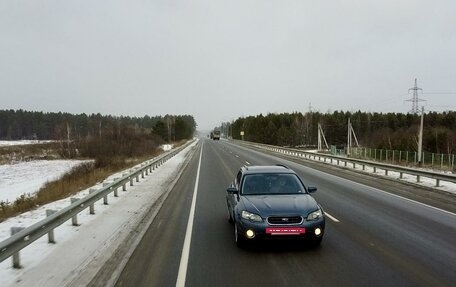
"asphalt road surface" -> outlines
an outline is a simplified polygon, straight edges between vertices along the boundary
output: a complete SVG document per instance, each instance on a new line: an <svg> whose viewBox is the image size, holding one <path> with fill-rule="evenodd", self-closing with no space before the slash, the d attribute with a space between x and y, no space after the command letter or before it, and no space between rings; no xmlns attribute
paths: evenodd
<svg viewBox="0 0 456 287"><path fill-rule="evenodd" d="M343 172L334 168L323 173L321 166L311 169L312 164L303 164L238 146L228 142L202 139L196 152L127 264L117 282L117 286L176 286L178 276L185 286L391 286L456 286L456 213L432 206L445 206L454 207L454 196L443 197L444 203L431 205L435 200L431 198L423 203L404 198L405 186L354 174L345 177ZM226 189L242 165L261 165L278 163L285 164L296 171L307 185L317 186L318 190L314 195L327 214L325 236L320 247L314 249L305 247L298 243L260 243L245 249L238 249L234 242L233 226L228 223L225 198ZM192 230L187 239L188 250L184 246L194 191L197 191ZM414 187L410 193L426 192Z"/></svg>

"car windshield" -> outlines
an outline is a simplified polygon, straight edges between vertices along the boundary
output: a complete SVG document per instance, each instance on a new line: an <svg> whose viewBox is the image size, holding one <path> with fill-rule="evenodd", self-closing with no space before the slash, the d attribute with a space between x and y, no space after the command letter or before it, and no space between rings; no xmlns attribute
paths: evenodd
<svg viewBox="0 0 456 287"><path fill-rule="evenodd" d="M273 174L267 173L265 174L250 174L245 176L244 179L241 192L244 195L257 195L280 194L301 194L306 192L302 184L298 178L295 174Z"/></svg>

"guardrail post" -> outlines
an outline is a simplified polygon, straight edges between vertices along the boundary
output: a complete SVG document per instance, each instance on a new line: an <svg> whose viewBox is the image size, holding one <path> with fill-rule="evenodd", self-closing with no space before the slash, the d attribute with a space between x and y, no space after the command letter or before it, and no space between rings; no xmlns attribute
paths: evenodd
<svg viewBox="0 0 456 287"><path fill-rule="evenodd" d="M133 178L134 177L130 176L130 186L131 186L135 185L133 183Z"/></svg>
<svg viewBox="0 0 456 287"><path fill-rule="evenodd" d="M52 244L56 243L55 240L54 233L54 229L51 229L48 233L48 243L52 243ZM46 211L46 217L48 217L57 212L55 211L57 210L48 209Z"/></svg>
<svg viewBox="0 0 456 287"><path fill-rule="evenodd" d="M353 162L353 167L355 170L356 166L356 163Z"/></svg>
<svg viewBox="0 0 456 287"><path fill-rule="evenodd" d="M108 205L108 195L106 195L108 194L104 195L103 199L103 203L104 205ZM109 185L109 183L103 183L103 187Z"/></svg>
<svg viewBox="0 0 456 287"><path fill-rule="evenodd" d="M22 268L22 266L20 264L20 260L19 251L12 255L13 268L18 269ZM23 227L11 227L11 235L13 235L19 232L24 229L26 229Z"/></svg>
<svg viewBox="0 0 456 287"><path fill-rule="evenodd" d="M346 160L344 163L345 168L347 166L348 162Z"/></svg>
<svg viewBox="0 0 456 287"><path fill-rule="evenodd" d="M417 183L421 182L420 181L420 175L417 175Z"/></svg>
<svg viewBox="0 0 456 287"><path fill-rule="evenodd" d="M139 175L136 175L136 182L139 182Z"/></svg>
<svg viewBox="0 0 456 287"><path fill-rule="evenodd" d="M377 169L374 165L373 169L373 173L376 173L376 169Z"/></svg>
<svg viewBox="0 0 456 287"><path fill-rule="evenodd" d="M400 179L403 179L403 172L400 172Z"/></svg>
<svg viewBox="0 0 456 287"><path fill-rule="evenodd" d="M146 168L145 171L145 175L148 176L149 170L149 168Z"/></svg>
<svg viewBox="0 0 456 287"><path fill-rule="evenodd" d="M77 218L77 214L75 214L72 218L72 225L75 226L79 226ZM80 199L76 198L71 198L70 201L71 199L71 204L72 204L78 201Z"/></svg>
<svg viewBox="0 0 456 287"><path fill-rule="evenodd" d="M143 178L145 178L144 171L144 169L141 173L141 178L145 179Z"/></svg>
<svg viewBox="0 0 456 287"><path fill-rule="evenodd" d="M365 171L365 164L362 165L362 170Z"/></svg>
<svg viewBox="0 0 456 287"><path fill-rule="evenodd" d="M89 209L89 213L91 214L95 214L95 212L94 203L92 203L91 205L90 203ZM92 187L89 191L89 194L91 194L95 192L96 190L97 189L92 189Z"/></svg>
<svg viewBox="0 0 456 287"><path fill-rule="evenodd" d="M436 187L439 187L440 185L440 180L438 179L436 179Z"/></svg>
<svg viewBox="0 0 456 287"><path fill-rule="evenodd" d="M388 171L389 170L385 169L385 175L388 176Z"/></svg>
<svg viewBox="0 0 456 287"><path fill-rule="evenodd" d="M117 197L118 197L118 186L116 185L117 186L113 188L114 192L114 196ZM114 181L115 182L119 180L119 178L115 178Z"/></svg>

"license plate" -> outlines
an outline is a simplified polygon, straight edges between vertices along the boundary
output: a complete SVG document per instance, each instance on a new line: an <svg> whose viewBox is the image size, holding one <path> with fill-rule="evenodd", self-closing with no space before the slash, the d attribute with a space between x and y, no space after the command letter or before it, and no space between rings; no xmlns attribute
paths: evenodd
<svg viewBox="0 0 456 287"><path fill-rule="evenodd" d="M305 232L305 228L301 228L283 227L276 227L272 228L266 228L266 233L272 235L297 235L304 234Z"/></svg>

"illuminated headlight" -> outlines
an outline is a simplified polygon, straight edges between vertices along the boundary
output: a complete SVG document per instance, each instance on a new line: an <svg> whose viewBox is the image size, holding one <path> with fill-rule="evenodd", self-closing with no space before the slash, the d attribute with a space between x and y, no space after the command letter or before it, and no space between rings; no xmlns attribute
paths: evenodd
<svg viewBox="0 0 456 287"><path fill-rule="evenodd" d="M260 216L256 214L245 211L241 211L243 212L241 214L242 218L249 220L253 222L261 222L262 220L261 216Z"/></svg>
<svg viewBox="0 0 456 287"><path fill-rule="evenodd" d="M319 209L315 211L308 214L307 219L309 221L317 220L321 218L323 216L322 213L321 209Z"/></svg>
<svg viewBox="0 0 456 287"><path fill-rule="evenodd" d="M254 231L249 229L249 230L246 231L246 236L251 239L252 238L256 237L255 236L255 235Z"/></svg>
<svg viewBox="0 0 456 287"><path fill-rule="evenodd" d="M320 228L316 228L314 231L314 232L316 236L320 236L322 232Z"/></svg>

